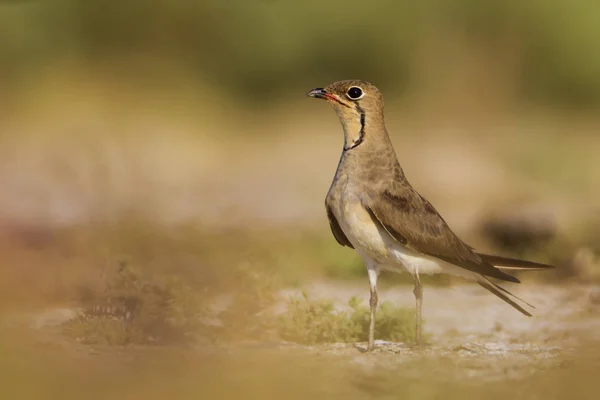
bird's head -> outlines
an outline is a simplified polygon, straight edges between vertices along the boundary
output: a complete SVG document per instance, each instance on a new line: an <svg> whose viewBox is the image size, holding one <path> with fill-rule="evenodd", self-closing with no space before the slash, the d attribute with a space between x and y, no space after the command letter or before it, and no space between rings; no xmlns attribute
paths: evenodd
<svg viewBox="0 0 600 400"><path fill-rule="evenodd" d="M345 149L353 148L359 145L363 140L366 127L369 126L383 125L383 97L378 89L369 82L360 80L345 80L332 83L324 88L316 88L307 93L307 96L326 100L333 106L344 128L346 140Z"/></svg>
<svg viewBox="0 0 600 400"><path fill-rule="evenodd" d="M336 81L324 88L316 88L307 93L308 96L326 100L332 104L338 113L341 111L343 115L360 115L360 109L367 113L382 111L383 105L383 98L379 90L373 85L367 81L355 80Z"/></svg>

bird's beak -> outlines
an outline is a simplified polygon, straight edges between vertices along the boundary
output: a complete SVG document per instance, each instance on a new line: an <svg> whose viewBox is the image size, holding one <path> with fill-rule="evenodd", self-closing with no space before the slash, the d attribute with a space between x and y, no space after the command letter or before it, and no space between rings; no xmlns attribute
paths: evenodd
<svg viewBox="0 0 600 400"><path fill-rule="evenodd" d="M310 91L306 94L307 96L316 98L325 99L327 98L327 93L324 88L316 88Z"/></svg>

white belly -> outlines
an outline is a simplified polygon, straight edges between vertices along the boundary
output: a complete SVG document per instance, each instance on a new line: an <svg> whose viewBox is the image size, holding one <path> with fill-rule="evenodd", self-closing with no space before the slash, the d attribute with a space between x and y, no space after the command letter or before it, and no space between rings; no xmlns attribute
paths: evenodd
<svg viewBox="0 0 600 400"><path fill-rule="evenodd" d="M392 257L397 263L401 264L403 268L414 276L417 275L447 274L461 277L469 279L476 279L476 274L471 271L467 270L434 257L431 257L416 253L400 244L390 249ZM395 270L396 262L390 266L384 265L383 269Z"/></svg>
<svg viewBox="0 0 600 400"><path fill-rule="evenodd" d="M368 212L357 202L347 202L344 206L338 220L342 229L356 250L365 261L368 267L375 267L400 272L405 271L415 276L423 274L448 274L470 279L475 279L477 274L434 257L427 256L409 249L394 239L382 228L372 220Z"/></svg>

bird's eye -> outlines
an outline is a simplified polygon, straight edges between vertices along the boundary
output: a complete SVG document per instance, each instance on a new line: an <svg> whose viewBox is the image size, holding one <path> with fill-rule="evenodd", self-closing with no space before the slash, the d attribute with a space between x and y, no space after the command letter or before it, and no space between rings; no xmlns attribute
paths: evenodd
<svg viewBox="0 0 600 400"><path fill-rule="evenodd" d="M352 100L357 100L361 98L364 94L361 88L357 87L350 87L347 92L347 96Z"/></svg>

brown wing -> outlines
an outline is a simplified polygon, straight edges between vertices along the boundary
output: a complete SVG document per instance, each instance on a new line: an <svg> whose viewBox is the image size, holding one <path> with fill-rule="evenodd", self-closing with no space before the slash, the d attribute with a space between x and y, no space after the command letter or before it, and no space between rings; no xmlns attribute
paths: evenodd
<svg viewBox="0 0 600 400"><path fill-rule="evenodd" d="M396 241L417 252L438 258L471 271L492 277L508 281L519 282L519 280L502 272L476 254L472 249L455 235L434 207L411 187L405 184L394 182L379 193L371 193L371 204L363 204L369 212L374 220L379 223Z"/></svg>
<svg viewBox="0 0 600 400"><path fill-rule="evenodd" d="M355 248L353 246L344 233L339 224L336 218L328 204L326 202L326 208L327 214L329 221L330 227L333 235L339 244L343 246L347 246L351 248Z"/></svg>

